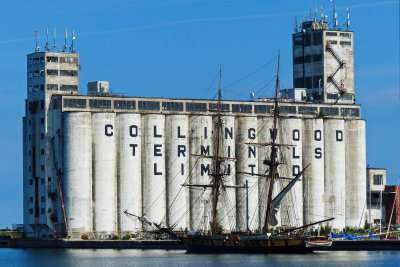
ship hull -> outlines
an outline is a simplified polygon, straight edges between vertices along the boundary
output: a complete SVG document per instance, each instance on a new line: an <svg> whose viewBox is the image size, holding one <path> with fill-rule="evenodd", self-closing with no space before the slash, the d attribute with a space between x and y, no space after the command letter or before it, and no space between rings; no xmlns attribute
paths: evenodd
<svg viewBox="0 0 400 267"><path fill-rule="evenodd" d="M183 238L182 241L189 253L250 253L254 254L283 253L308 253L313 252L316 247L307 247L303 239L288 239L266 240L237 240L221 239L205 238L207 239L199 238Z"/></svg>

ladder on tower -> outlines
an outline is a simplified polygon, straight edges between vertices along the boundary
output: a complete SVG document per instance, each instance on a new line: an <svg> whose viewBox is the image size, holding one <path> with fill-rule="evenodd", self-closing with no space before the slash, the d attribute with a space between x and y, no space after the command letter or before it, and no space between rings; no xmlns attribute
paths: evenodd
<svg viewBox="0 0 400 267"><path fill-rule="evenodd" d="M346 62L340 58L340 57L332 47L329 41L327 41L326 48L326 50L332 54L332 55L336 60L339 64L338 68L332 73L328 76L328 82L331 82L339 92L340 94L340 96L347 92L346 91L343 83L339 83L334 77L338 72L341 69L346 65Z"/></svg>

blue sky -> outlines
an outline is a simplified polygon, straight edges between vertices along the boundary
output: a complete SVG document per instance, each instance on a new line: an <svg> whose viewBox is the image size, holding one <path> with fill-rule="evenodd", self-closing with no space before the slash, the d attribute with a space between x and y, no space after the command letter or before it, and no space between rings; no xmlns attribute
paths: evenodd
<svg viewBox="0 0 400 267"><path fill-rule="evenodd" d="M193 98L213 98L217 88L217 73L222 65L224 97L228 99L249 99L250 92L256 92L258 97L272 96L273 84L263 89L260 85L274 78L278 50L281 54L281 87L292 87L292 64L291 35L293 31L294 17L303 18L315 7L324 6L329 21L333 18L329 1L292 0L288 1L240 0L156 0L39 1L5 0L0 2L0 117L2 128L0 132L0 228L16 223L22 223L22 119L26 94L26 55L34 51L34 31L38 29L41 49L45 44L45 31L48 27L52 37L53 28L57 27L57 44L60 49L64 43L63 28L74 29L77 37L75 46L80 55L81 70L80 75L81 92L85 92L87 81L108 80L114 92L121 92L129 96L149 96ZM400 149L399 134L400 130L399 49L399 1L345 0L336 0L341 25L345 19L345 7L351 7L351 30L355 31L355 92L358 104L362 104L362 116L367 122L367 165L388 168L388 184L396 184L400 173ZM236 81L257 69L251 77L231 85Z"/></svg>

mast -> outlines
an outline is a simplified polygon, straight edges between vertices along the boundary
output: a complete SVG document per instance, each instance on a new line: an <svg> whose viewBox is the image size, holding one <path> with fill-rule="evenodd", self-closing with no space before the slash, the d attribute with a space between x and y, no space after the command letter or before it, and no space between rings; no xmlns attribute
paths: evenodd
<svg viewBox="0 0 400 267"><path fill-rule="evenodd" d="M217 221L217 207L219 195L219 190L222 184L221 163L221 159L219 155L221 130L222 126L221 111L221 100L222 96L221 91L221 66L220 69L220 78L219 82L218 101L216 123L217 132L216 147L216 152L214 158L215 163L214 168L212 193L213 197L212 204L212 235L216 235Z"/></svg>
<svg viewBox="0 0 400 267"><path fill-rule="evenodd" d="M268 192L267 205L266 215L265 219L264 232L268 232L269 217L271 210L273 187L276 176L277 168L278 165L276 161L277 153L277 146L276 142L277 132L277 123L279 115L278 100L279 79L280 59L280 52L278 55L278 61L277 74L275 91L274 108L273 134L272 135L271 149L270 160L268 163L269 167L269 172L268 176L270 180Z"/></svg>

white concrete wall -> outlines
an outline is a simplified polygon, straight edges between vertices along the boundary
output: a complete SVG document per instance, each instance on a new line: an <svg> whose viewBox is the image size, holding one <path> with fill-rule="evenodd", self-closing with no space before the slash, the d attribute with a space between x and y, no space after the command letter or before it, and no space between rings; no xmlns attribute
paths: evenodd
<svg viewBox="0 0 400 267"><path fill-rule="evenodd" d="M118 192L118 197L119 203L118 208L119 230L125 234L141 228L141 223L137 220L133 221L123 213L125 210L140 217L142 214L142 192L141 157L142 153L141 146L142 129L141 122L141 116L138 114L127 114L118 114L118 131L119 135L118 154L118 175L119 179Z"/></svg>
<svg viewBox="0 0 400 267"><path fill-rule="evenodd" d="M82 233L90 233L93 229L93 213L92 190L92 135L91 114L87 112L75 112L73 113L64 113L63 136L64 134L63 179L63 184L64 202L69 234L78 236Z"/></svg>
<svg viewBox="0 0 400 267"><path fill-rule="evenodd" d="M365 131L365 120L345 120L346 160L345 166L346 170L346 198L345 203L346 207L345 216L345 222L347 226L358 226L360 222L363 210L366 203L366 178L362 179L361 177L366 177L366 154Z"/></svg>
<svg viewBox="0 0 400 267"><path fill-rule="evenodd" d="M324 155L325 169L324 173L325 209L325 216L328 218L335 218L335 220L329 222L333 229L338 229L340 230L345 227L345 191L346 187L345 184L345 164L346 160L345 149L345 139L344 121L342 120L328 119L324 121Z"/></svg>
<svg viewBox="0 0 400 267"><path fill-rule="evenodd" d="M151 221L158 223L166 224L166 181L165 152L165 115L147 114L142 116L143 133L142 136L143 147L142 162L142 183L143 205L143 214Z"/></svg>
<svg viewBox="0 0 400 267"><path fill-rule="evenodd" d="M109 234L117 231L117 159L116 142L118 133L116 123L116 117L115 113L96 113L92 115L93 157L93 190L94 230L97 235Z"/></svg>
<svg viewBox="0 0 400 267"><path fill-rule="evenodd" d="M303 139L302 145L303 149L303 167L305 167L309 164L311 164L307 169L303 175L304 201L304 223L307 224L318 221L323 219L325 214L324 211L324 159L323 155L324 143L323 119L303 119L303 132L302 130Z"/></svg>
<svg viewBox="0 0 400 267"><path fill-rule="evenodd" d="M258 155L257 151L259 147L257 146L245 144L248 143L258 143L257 124L257 117L238 117L236 121L237 134L236 149L237 162L236 167L237 172L258 173ZM259 194L258 189L258 184L259 178L260 177L237 173L237 184L245 184L248 179L249 193L248 210L249 224L249 228L253 230L258 229L259 225L259 215L258 198ZM237 189L237 225L240 230L246 230L246 191L242 189Z"/></svg>
<svg viewBox="0 0 400 267"><path fill-rule="evenodd" d="M168 115L166 118L166 154L167 202L167 226L176 226L176 229L184 229L189 226L189 189L186 187L182 187L182 184L189 182L189 157L189 126L188 117L184 115Z"/></svg>

